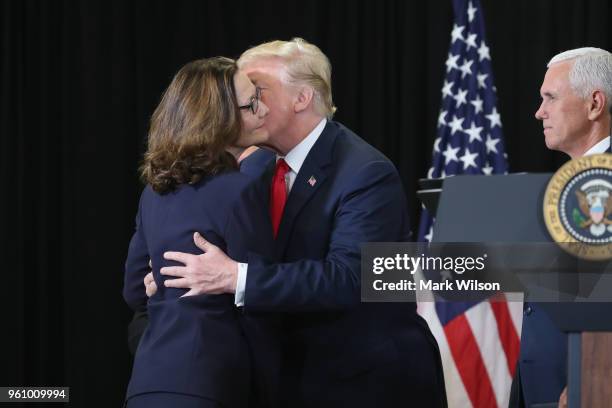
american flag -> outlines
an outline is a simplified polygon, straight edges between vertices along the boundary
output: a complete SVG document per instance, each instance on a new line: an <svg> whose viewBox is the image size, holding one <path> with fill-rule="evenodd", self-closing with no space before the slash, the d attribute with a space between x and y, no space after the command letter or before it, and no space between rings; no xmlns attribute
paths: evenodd
<svg viewBox="0 0 612 408"><path fill-rule="evenodd" d="M434 144L433 162L428 174L429 179L459 174L505 174L507 170L507 158L504 147L501 118L496 106L496 90L494 86L490 52L485 39L484 20L479 0L453 0L454 18L450 48L446 62L446 73L442 90L442 102L437 124L437 137ZM509 393L519 351L522 305L517 302L507 302L501 294L498 299L479 302L419 302L419 312L427 321L439 344L442 356L449 408L469 408L508 407ZM423 209L419 234L419 241L431 241L433 220Z"/></svg>

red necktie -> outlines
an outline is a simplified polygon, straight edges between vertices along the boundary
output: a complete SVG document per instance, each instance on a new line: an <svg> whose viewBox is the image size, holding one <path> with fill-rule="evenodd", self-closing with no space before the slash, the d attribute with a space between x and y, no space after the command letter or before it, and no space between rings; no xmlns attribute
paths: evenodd
<svg viewBox="0 0 612 408"><path fill-rule="evenodd" d="M274 237L276 238L282 217L285 204L287 200L287 187L285 179L285 175L290 169L286 162L282 158L277 161L275 171L273 176L270 194L270 213L273 227Z"/></svg>

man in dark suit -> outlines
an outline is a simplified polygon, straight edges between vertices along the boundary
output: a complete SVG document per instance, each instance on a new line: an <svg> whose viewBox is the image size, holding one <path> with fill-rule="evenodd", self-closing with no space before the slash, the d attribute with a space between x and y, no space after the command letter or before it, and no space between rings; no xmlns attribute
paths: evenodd
<svg viewBox="0 0 612 408"><path fill-rule="evenodd" d="M612 101L612 54L604 50L593 48L580 48L561 53L551 59L540 91L542 102L535 116L543 122L545 142L549 149L561 151L573 158L581 157L586 155L609 152L610 148L610 138L609 133L611 124L610 105ZM526 302L524 306L520 354L516 376L513 383L510 407L530 407L532 404L558 402L561 407L566 405L565 387L567 376L567 336L556 328L550 319L537 303Z"/></svg>
<svg viewBox="0 0 612 408"><path fill-rule="evenodd" d="M282 407L396 407L400 406L441 407L446 405L443 376L437 344L424 320L417 315L415 303L377 304L360 302L360 244L367 242L408 241L410 236L405 197L397 170L387 158L344 126L330 120L335 110L331 94L331 68L327 57L315 46L301 39L263 44L246 51L239 60L239 66L261 90L263 100L270 109L265 125L269 139L251 141L276 152L258 151L247 159L243 167L269 189L270 195L261 198L268 201L276 240L275 258L272 262L254 253L249 254L248 263L237 263L203 238L195 242L205 253L199 256L181 253L166 253L164 257L186 265L164 268L161 273L178 278L165 281L166 286L189 288L199 293L235 293L236 305L244 307L244 313L282 313L284 321L282 339L286 355L281 374Z"/></svg>

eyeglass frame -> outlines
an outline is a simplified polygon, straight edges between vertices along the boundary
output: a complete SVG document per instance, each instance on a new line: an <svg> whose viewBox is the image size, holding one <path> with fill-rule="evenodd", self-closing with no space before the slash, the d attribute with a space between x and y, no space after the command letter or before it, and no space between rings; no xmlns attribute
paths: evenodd
<svg viewBox="0 0 612 408"><path fill-rule="evenodd" d="M258 110L259 104L259 102L261 98L261 89L260 87L256 87L256 91L254 96L251 96L249 104L240 106L237 107L241 110L245 109L249 109L250 110L252 114L256 114Z"/></svg>

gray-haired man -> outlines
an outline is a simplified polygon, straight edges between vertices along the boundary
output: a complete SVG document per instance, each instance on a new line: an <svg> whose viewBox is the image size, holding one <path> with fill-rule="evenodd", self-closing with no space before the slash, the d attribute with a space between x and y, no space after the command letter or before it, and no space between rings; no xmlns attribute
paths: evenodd
<svg viewBox="0 0 612 408"><path fill-rule="evenodd" d="M611 120L610 105L612 101L612 53L598 48L580 48L560 53L551 59L540 90L542 102L534 116L543 123L546 146L550 149L564 152L573 158L610 151L610 132ZM520 354L517 373L513 383L510 403L510 407L529 407L533 404L555 402L559 401L559 406L566 406L566 394L564 390L566 385L567 336L558 330L543 310L533 303L525 303L522 330Z"/></svg>

